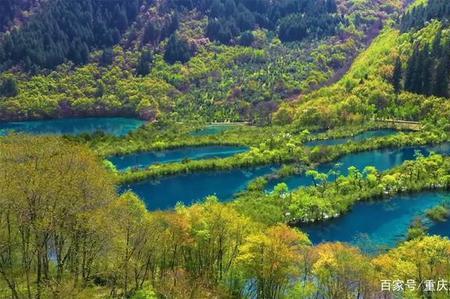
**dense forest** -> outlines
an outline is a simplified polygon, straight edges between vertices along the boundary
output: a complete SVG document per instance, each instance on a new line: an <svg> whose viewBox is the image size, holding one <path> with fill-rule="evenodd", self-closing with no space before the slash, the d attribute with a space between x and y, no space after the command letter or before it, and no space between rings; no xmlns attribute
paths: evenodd
<svg viewBox="0 0 450 299"><path fill-rule="evenodd" d="M36 10L22 26L4 34L3 47L9 48L15 38L19 44L12 50L2 51L15 58L4 61L5 72L0 75L1 85L15 86L14 92L6 90L0 96L0 120L46 118L59 116L114 115L120 114L133 115L150 120L165 117L186 119L249 121L260 124L271 123L273 114L284 99L315 89L326 83L338 80L350 65L353 57L367 45L388 18L399 15L401 6L394 0L382 5L376 0L361 3L344 2L339 5L331 1L317 2L303 1L291 3L287 1L277 2L278 16L271 16L268 9L255 11L256 4L244 2L238 5L246 7L235 10L236 14L241 11L253 14L255 21L250 28L237 34L228 44L208 38L208 29L215 19L209 16L211 3L193 2L200 6L193 8L184 2L142 3L133 22L135 6L107 5L103 2L90 6L86 16L71 8L70 17L54 27L52 21L64 15L64 1L47 10ZM36 33L43 31L54 32L63 37L55 42L45 45L53 35ZM62 42L70 36L71 29L77 28L78 41ZM23 39L31 38L37 47L24 49ZM52 61L53 72L39 63L48 63L46 56ZM102 33L103 28L94 22L102 21L109 32ZM261 19L273 21L263 25L256 22ZM89 18L95 13L102 15L94 21ZM282 39L295 40L292 34L302 39L288 42ZM43 23L41 15L52 20ZM295 28L291 28L290 20L295 21ZM53 13L61 13L54 18L49 16ZM321 14L320 18L312 17L317 13ZM90 22L81 22L85 16ZM144 81L146 88L138 87ZM267 7L268 3L262 2L262 7ZM45 26L52 26L48 31Z"/></svg>
<svg viewBox="0 0 450 299"><path fill-rule="evenodd" d="M401 31L405 32L411 29L418 29L424 26L425 24L433 19L443 19L447 21L450 16L450 3L445 0L428 0L426 5L419 5L415 6L402 17L400 25Z"/></svg>
<svg viewBox="0 0 450 299"><path fill-rule="evenodd" d="M109 47L119 42L122 34L126 31L130 23L134 21L138 13L140 5L140 1L103 1L84 0L80 1L49 1L41 6L41 12L37 14L19 30L5 35L2 42L2 49L0 53L0 59L4 68L21 62L27 70L36 70L36 67L45 68L53 68L62 63L67 59L72 61L76 64L84 64L88 62L90 49ZM8 6L13 10L12 4Z"/></svg>
<svg viewBox="0 0 450 299"><path fill-rule="evenodd" d="M76 2L51 0L41 6L41 12L37 14L19 30L5 35L0 52L0 61L4 61L3 68L20 63L28 70L34 72L39 68L52 69L68 60L78 64L87 64L90 50L107 48L119 43L123 35L136 18L143 2L138 0L109 2L93 0L85 0ZM270 5L269 1L242 1L228 0L224 2L215 0L194 2L190 1L169 1L160 8L162 12L174 11L167 22L147 22L141 42L154 44L172 34L178 27L178 11L195 9L208 16L206 35L211 39L227 44L234 40L244 43L253 37L251 31L259 27L278 32L281 41L300 41L308 37L318 38L336 33L340 20L336 15L337 7L334 0L329 0L317 2L308 0L298 1L287 0L278 2L274 5ZM176 61L187 62L191 50L186 46L177 46L170 42L166 50L165 59L171 63ZM7 1L5 5L5 24L12 20L16 6Z"/></svg>
<svg viewBox="0 0 450 299"><path fill-rule="evenodd" d="M402 65L400 58L395 61L395 67L393 73L392 81L395 89L398 93L402 88L402 79L404 83L403 89L414 93L428 95L426 96L434 95L440 97L449 97L450 42L450 38L442 39L442 29L440 29L433 38L432 46L427 43L422 46L419 44L414 45L414 50L407 62L405 68L405 73L403 76Z"/></svg>
<svg viewBox="0 0 450 299"><path fill-rule="evenodd" d="M308 37L321 37L327 35L331 35L337 31L337 27L340 21L336 16L337 10L335 0L313 1L308 0L296 1L291 0L276 2L272 4L268 1L243 1L227 0L225 1L215 0L210 2L209 6L199 8L207 12L208 18L207 35L210 39L219 41L222 43L229 43L238 36L246 33L238 39L248 39L249 32L257 27L264 28L274 31L278 31L278 35L282 41L300 41Z"/></svg>
<svg viewBox="0 0 450 299"><path fill-rule="evenodd" d="M0 0L0 298L27 299L67 298L194 299L214 298L303 299L379 298L448 298L450 294L450 199L450 43L449 0L110 0ZM105 121L109 129L121 123L125 133L116 134L96 126L97 121ZM70 128L79 124L88 129L72 135ZM238 150L229 154L208 152L212 149ZM128 160L130 165L120 167L116 161ZM331 239L325 235L337 228Z"/></svg>
<svg viewBox="0 0 450 299"><path fill-rule="evenodd" d="M414 49L412 54L407 61L403 68L399 57L395 62L395 66L392 80L396 93L403 89L415 93L427 95L427 96L434 95L440 97L449 97L450 40L448 35L443 34L450 15L450 3L447 1L431 0L425 5L419 5L414 7L410 10L402 17L400 25L401 31L416 30L422 28L426 23L436 19L441 19L444 24L435 34L431 41L419 42L413 45ZM402 87L402 79L404 82Z"/></svg>
<svg viewBox="0 0 450 299"><path fill-rule="evenodd" d="M5 0L0 2L0 32L4 32L6 30L10 28L18 22L25 22L26 16L30 13L33 8L37 8L41 3L46 1L38 0L21 0L17 1L11 0Z"/></svg>

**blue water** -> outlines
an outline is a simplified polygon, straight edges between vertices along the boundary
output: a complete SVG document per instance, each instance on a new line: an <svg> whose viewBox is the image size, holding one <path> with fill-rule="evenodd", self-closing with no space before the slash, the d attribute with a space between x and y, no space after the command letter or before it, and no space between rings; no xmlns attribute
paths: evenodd
<svg viewBox="0 0 450 299"><path fill-rule="evenodd" d="M153 210L161 210L173 208L177 202L182 202L187 205L203 199L209 195L217 195L221 201L231 200L234 194L245 189L250 181L257 177L269 174L277 169L272 166L265 166L256 168L252 170L246 169L235 169L228 171L212 171L173 176L162 178L157 181L149 180L135 183L121 187L121 191L130 189L140 196L144 201L148 209Z"/></svg>
<svg viewBox="0 0 450 299"><path fill-rule="evenodd" d="M168 177L162 178L158 181L148 180L131 184L127 186L122 186L122 191L125 189L130 189L138 194L146 203L148 208L152 210L173 208L178 201L180 201L188 205L203 198L208 195L215 194L223 201L230 200L236 192L244 190L249 182L256 177L268 174L276 169L273 167L268 166L258 168L254 170L244 170L238 169L227 171L209 171ZM425 154L431 151L442 153L450 153L450 143L437 146L408 148L391 150L378 150L358 153L345 156L337 161L343 164L339 167L343 175L347 174L347 168L353 165L361 169L369 165L375 166L381 171L397 166L409 159L414 159L415 150L419 150ZM298 187L312 184L312 180L304 175L299 175L282 179L276 182L271 182L269 188L273 188L279 181L286 181L290 189ZM318 166L318 170L323 172L327 171L333 167L335 163L331 163Z"/></svg>
<svg viewBox="0 0 450 299"><path fill-rule="evenodd" d="M229 125L225 124L223 125L209 125L205 127L195 131L190 134L193 136L207 136L220 134L220 133L232 128L236 126L231 124Z"/></svg>
<svg viewBox="0 0 450 299"><path fill-rule="evenodd" d="M377 137L383 137L393 135L399 132L393 129L381 129L379 130L372 130L368 131L352 136L340 138L332 139L320 140L316 140L305 143L306 146L329 146L343 144L352 141L358 142L362 141L366 139Z"/></svg>
<svg viewBox="0 0 450 299"><path fill-rule="evenodd" d="M144 168L156 163L178 162L187 159L196 160L214 158L223 158L248 151L248 147L228 146L206 146L202 147L191 147L160 151L145 152L127 155L115 156L108 158L115 165L118 170L124 170L128 168Z"/></svg>
<svg viewBox="0 0 450 299"><path fill-rule="evenodd" d="M445 219L447 220L441 222L439 221L434 222L434 220L429 227L428 232L431 235L437 235L446 236L450 237L450 218ZM450 192L448 192L446 198L448 204L448 200L450 200Z"/></svg>
<svg viewBox="0 0 450 299"><path fill-rule="evenodd" d="M418 147L410 147L398 149L386 149L362 152L347 155L331 163L323 164L318 166L317 169L320 172L325 173L334 168L337 163L340 163L336 169L343 175L347 175L349 166L354 166L362 171L367 166L374 166L381 172L400 165L407 160L415 160L414 156L417 149L423 154L427 156L430 152L434 152L447 155L450 154L450 143L445 143L436 146ZM290 190L303 186L307 186L313 184L312 178L302 174L283 178L281 179L270 181L266 190L271 191L276 184L283 182L287 184ZM330 177L330 180L334 180L334 177Z"/></svg>
<svg viewBox="0 0 450 299"><path fill-rule="evenodd" d="M334 219L308 224L302 224L297 226L302 230L308 234L314 245L323 242L337 242L335 241L347 242L360 247L367 252L372 252L382 248L391 248L404 239L407 233L408 228L415 218L421 216L425 211L443 202L450 193L428 192L415 194L399 195L389 200L385 200L366 202L359 202L354 205L351 211ZM435 233L445 236L450 236L450 224L446 223L442 223L442 225L434 229Z"/></svg>
<svg viewBox="0 0 450 299"><path fill-rule="evenodd" d="M39 135L40 134L63 135L76 135L84 133L93 133L99 131L118 136L123 136L143 125L145 121L131 118L117 117L112 117L98 118L92 117L90 118L73 118L32 121L10 122L0 122L0 136L6 134L10 131Z"/></svg>

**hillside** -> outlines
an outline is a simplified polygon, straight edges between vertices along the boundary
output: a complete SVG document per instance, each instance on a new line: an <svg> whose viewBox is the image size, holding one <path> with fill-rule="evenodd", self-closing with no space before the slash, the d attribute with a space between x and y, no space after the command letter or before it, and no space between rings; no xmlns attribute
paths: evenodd
<svg viewBox="0 0 450 299"><path fill-rule="evenodd" d="M430 1L430 6L417 5L403 16L401 24L402 31L394 26L385 28L365 52L360 55L354 62L348 73L337 83L306 96L298 98L294 103L288 103L279 110L273 119L279 123L295 120L299 125L318 124L325 127L333 127L343 123L355 123L375 118L385 118L418 121L430 121L434 123L444 123L450 118L449 91L450 32L448 22L448 3L444 1ZM416 23L421 25L416 26L406 25L416 13L426 17ZM435 18L427 15L428 10L437 10L441 12Z"/></svg>
<svg viewBox="0 0 450 299"><path fill-rule="evenodd" d="M377 33L384 21L400 15L401 1L325 1L312 6L305 0L290 10L288 1L282 1L274 17L266 11L257 11L249 1L244 8L234 10L232 1L228 4L236 14L231 20L218 22L228 24L229 28L216 28L215 5L220 10L225 5L217 1L206 7L191 7L182 2L159 2L147 4L133 1L133 6L98 7L85 0L75 9L59 0L58 5L32 16L28 25L6 34L0 52L3 68L2 81L14 81L14 91L3 92L3 99L0 103L0 120L51 118L67 116L106 115L127 114L153 120L166 116L180 121L179 116L210 121L245 120L263 124L270 122L270 116L282 101L336 79L347 69L356 53L364 48ZM290 27L290 23L297 24L296 10L308 14L324 14L328 17L300 21L303 27ZM250 15L251 24L241 24L239 28L233 29L242 17L238 10ZM230 30L229 40L218 37ZM92 8L82 14L76 11L84 11L82 4ZM93 19L103 24L91 23L94 15L102 16ZM54 14L66 20L61 23ZM64 12L70 8L70 18ZM319 19L324 23L310 23ZM90 20L87 24L83 18Z"/></svg>
<svg viewBox="0 0 450 299"><path fill-rule="evenodd" d="M450 261L450 0L0 0L0 298L25 299L308 299L449 298Z"/></svg>
<svg viewBox="0 0 450 299"><path fill-rule="evenodd" d="M12 0L5 0L0 2L0 38L4 32L21 26L27 22L34 13L40 11L41 4L45 3L48 0L20 0L16 1Z"/></svg>

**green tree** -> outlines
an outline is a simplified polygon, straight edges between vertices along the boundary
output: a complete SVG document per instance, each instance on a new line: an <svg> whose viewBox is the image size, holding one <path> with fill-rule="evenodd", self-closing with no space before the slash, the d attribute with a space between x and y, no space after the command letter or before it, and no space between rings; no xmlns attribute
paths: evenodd
<svg viewBox="0 0 450 299"><path fill-rule="evenodd" d="M161 34L161 29L156 26L153 22L149 22L145 27L144 32L142 39L142 43L145 44L149 43L150 42L154 44L155 44L159 41Z"/></svg>
<svg viewBox="0 0 450 299"><path fill-rule="evenodd" d="M433 71L434 67L433 64L433 60L430 54L428 45L426 46L423 51L422 57L423 61L421 72L422 87L421 92L423 94L428 95L428 96L432 94Z"/></svg>
<svg viewBox="0 0 450 299"><path fill-rule="evenodd" d="M141 76L145 76L149 74L150 72L151 63L153 62L153 56L150 50L144 50L141 54L139 58L138 64L136 67L136 74Z"/></svg>
<svg viewBox="0 0 450 299"><path fill-rule="evenodd" d="M437 75L433 89L433 94L437 96L444 97L449 97L449 77L448 60L445 58L441 58L438 62L436 69L436 73Z"/></svg>
<svg viewBox="0 0 450 299"><path fill-rule="evenodd" d="M284 291L290 284L292 277L298 277L302 275L302 266L305 257L304 253L311 244L308 238L305 234L300 232L285 225L280 224L269 228L263 232L253 234L247 237L239 252L238 261L247 278L255 284L255 297L265 299L272 299L281 298Z"/></svg>
<svg viewBox="0 0 450 299"><path fill-rule="evenodd" d="M85 147L54 137L37 137L13 135L0 140L0 219L0 231L2 247L8 249L1 251L0 273L7 282L13 298L17 298L16 293L23 291L30 298L66 297L56 285L65 283L65 278L70 272L73 279L87 282L93 273L92 265L103 243L97 236L96 227L90 226L90 221L96 218L96 214L114 199L115 191L112 180L96 156Z"/></svg>
<svg viewBox="0 0 450 299"><path fill-rule="evenodd" d="M100 60L100 64L103 66L107 66L112 64L114 60L114 53L112 48L110 46L102 51L102 55Z"/></svg>
<svg viewBox="0 0 450 299"><path fill-rule="evenodd" d="M125 296L142 288L147 278L145 274L149 272L151 257L153 253L149 246L155 231L151 229L152 225L150 215L147 211L143 202L134 193L128 192L112 203L108 214L114 219L116 219L113 232L111 238L115 247L112 258L114 265L113 272L116 278L117 287L122 288Z"/></svg>
<svg viewBox="0 0 450 299"><path fill-rule="evenodd" d="M191 51L188 42L183 39L179 38L177 34L172 34L169 39L164 55L164 59L171 64L178 62L184 63L188 61L191 57Z"/></svg>
<svg viewBox="0 0 450 299"><path fill-rule="evenodd" d="M392 77L392 83L394 87L395 92L398 93L401 91L402 87L401 83L402 79L402 64L400 58L401 57L397 57L395 63L394 69Z"/></svg>
<svg viewBox="0 0 450 299"><path fill-rule="evenodd" d="M7 78L3 80L0 86L0 96L7 97L13 97L17 96L19 92L16 79L11 77L7 77Z"/></svg>

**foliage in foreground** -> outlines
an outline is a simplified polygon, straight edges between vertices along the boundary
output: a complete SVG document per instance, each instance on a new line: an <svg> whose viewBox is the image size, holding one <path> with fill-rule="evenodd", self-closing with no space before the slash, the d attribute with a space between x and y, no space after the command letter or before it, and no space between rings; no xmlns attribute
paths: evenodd
<svg viewBox="0 0 450 299"><path fill-rule="evenodd" d="M402 279L448 279L450 275L450 240L439 237L426 237L409 241L386 253L375 257L367 256L357 249L341 243L329 243L313 246L304 233L283 224L265 225L246 216L230 205L220 204L216 197L210 197L203 203L190 207L178 206L175 211L161 212L148 212L143 202L130 192L117 197L111 179L93 154L84 147L53 137L12 136L0 140L0 175L4 178L0 182L0 294L5 297L18 298L124 298L154 298L158 296L174 298L222 298L256 296L260 298L337 298L381 296L379 282L387 276ZM420 288L415 295L422 295Z"/></svg>

